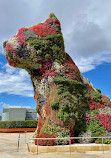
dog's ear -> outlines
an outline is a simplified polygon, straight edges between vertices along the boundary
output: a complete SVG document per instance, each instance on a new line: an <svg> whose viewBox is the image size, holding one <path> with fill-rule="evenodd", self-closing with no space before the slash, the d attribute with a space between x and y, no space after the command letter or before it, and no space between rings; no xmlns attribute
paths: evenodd
<svg viewBox="0 0 111 158"><path fill-rule="evenodd" d="M49 14L49 18L51 18L55 21L57 18L53 12Z"/></svg>
<svg viewBox="0 0 111 158"><path fill-rule="evenodd" d="M50 13L49 16L49 18L45 20L45 22L46 24L51 26L53 29L53 27L56 28L57 32L60 33L61 33L61 26L60 22L57 18L54 13Z"/></svg>

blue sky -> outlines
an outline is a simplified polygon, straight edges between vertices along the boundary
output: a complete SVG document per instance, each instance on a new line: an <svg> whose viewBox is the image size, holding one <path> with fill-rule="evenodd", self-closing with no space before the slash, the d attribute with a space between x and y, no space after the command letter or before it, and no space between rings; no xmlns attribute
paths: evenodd
<svg viewBox="0 0 111 158"><path fill-rule="evenodd" d="M111 77L111 30L110 32L111 24L111 11L110 7L111 5L111 1L107 0L107 2L103 0L69 0L36 0L8 0L0 0L0 19L1 23L0 28L0 86L0 113L4 107L12 106L12 105L37 107L33 97L33 88L28 73L24 70L11 67L7 64L4 54L2 46L3 41L8 40L12 36L14 36L19 28L24 27L29 27L45 20L48 16L50 12L54 12L55 14L61 22L63 36L64 38L66 52L68 52L83 74L87 78L93 83L94 87L102 90L102 93L106 95L111 99L111 83L110 85Z"/></svg>

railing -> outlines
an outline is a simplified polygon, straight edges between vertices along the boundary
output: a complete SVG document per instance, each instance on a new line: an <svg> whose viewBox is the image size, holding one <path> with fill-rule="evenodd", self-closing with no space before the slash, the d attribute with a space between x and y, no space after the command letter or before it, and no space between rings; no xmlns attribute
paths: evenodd
<svg viewBox="0 0 111 158"><path fill-rule="evenodd" d="M26 138L26 132L25 134L25 138L20 138L20 134L19 133L18 139L17 152L19 151L20 141L21 140L25 140L26 145L27 143L28 149L28 151L30 151L29 148L29 146L27 142L26 144L26 140L33 140L37 139L37 156L38 154L38 144L39 140L53 140L51 139L55 140L53 139L58 140L65 140L65 139L69 140L70 153L71 155L71 139L75 139L73 140L77 139L81 139L85 138L86 140L86 138L90 139L97 138L102 139L102 147L103 151L102 149L104 155L103 139L104 140L105 138L109 139L107 138L111 139L111 135L110 137L73 137L59 138Z"/></svg>

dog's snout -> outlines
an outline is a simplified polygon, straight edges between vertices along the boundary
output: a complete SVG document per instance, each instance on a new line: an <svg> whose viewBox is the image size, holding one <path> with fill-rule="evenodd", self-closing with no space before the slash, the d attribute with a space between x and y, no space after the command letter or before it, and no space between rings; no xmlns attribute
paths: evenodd
<svg viewBox="0 0 111 158"><path fill-rule="evenodd" d="M8 41L5 41L3 44L3 48L5 48Z"/></svg>

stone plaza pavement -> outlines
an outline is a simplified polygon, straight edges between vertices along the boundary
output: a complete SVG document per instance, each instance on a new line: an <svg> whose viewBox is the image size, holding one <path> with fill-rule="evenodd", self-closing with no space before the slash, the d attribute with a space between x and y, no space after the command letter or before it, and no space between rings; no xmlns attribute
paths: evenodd
<svg viewBox="0 0 111 158"><path fill-rule="evenodd" d="M110 151L105 151L103 155L102 151L97 151L99 152L94 151L86 152L73 152L72 151L71 156L69 152L62 152L46 153L39 153L38 155L35 153L28 152L27 143L26 145L25 140L21 141L20 142L20 148L18 153L17 150L17 145L18 135L20 134L16 133L0 133L0 158L82 158L80 157L85 158L111 158L111 151L109 152ZM30 137L31 138L33 134L34 133L28 133L27 132L26 137ZM23 133L22 132L21 137L25 138L25 133Z"/></svg>

